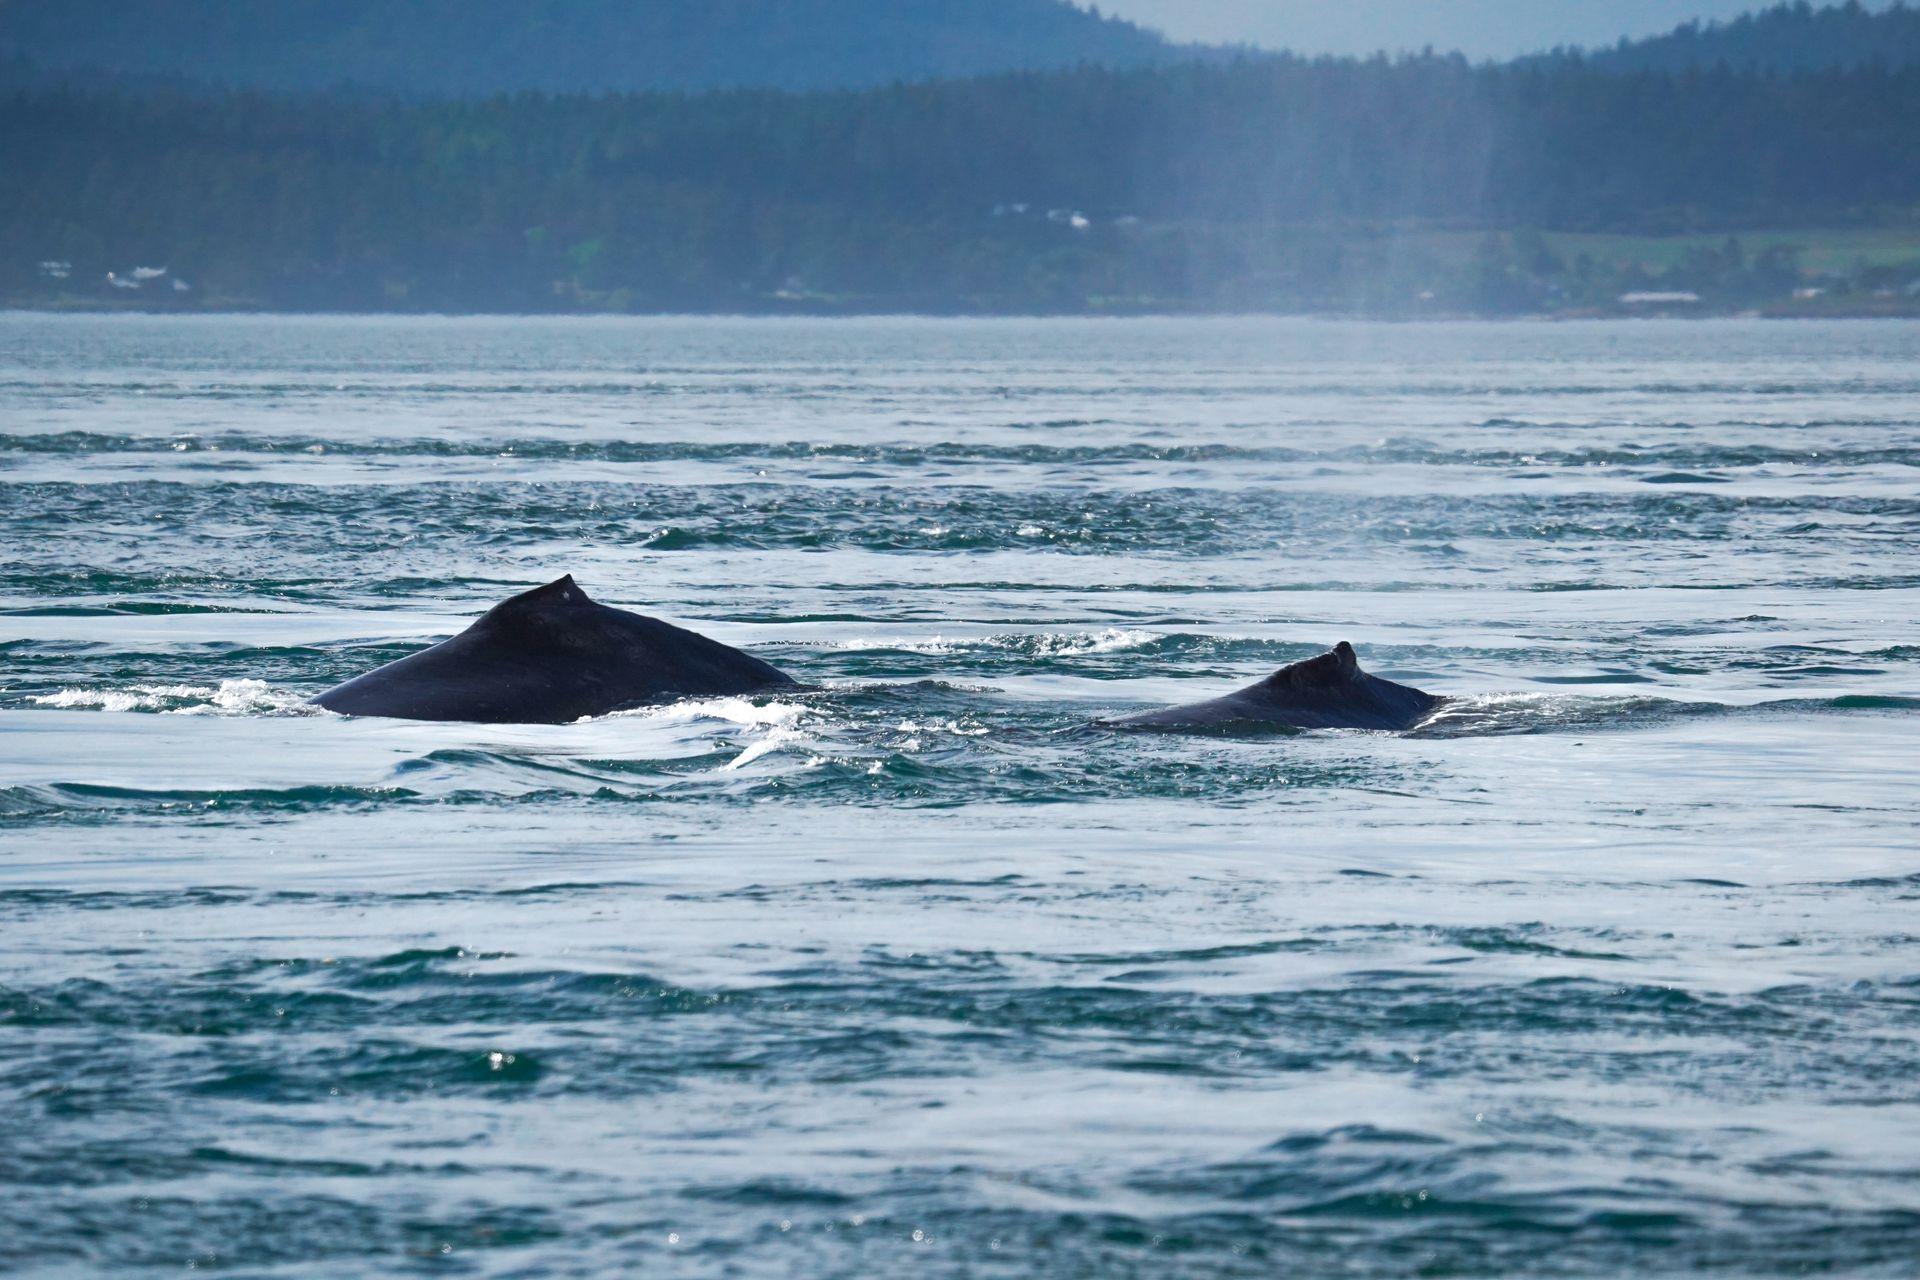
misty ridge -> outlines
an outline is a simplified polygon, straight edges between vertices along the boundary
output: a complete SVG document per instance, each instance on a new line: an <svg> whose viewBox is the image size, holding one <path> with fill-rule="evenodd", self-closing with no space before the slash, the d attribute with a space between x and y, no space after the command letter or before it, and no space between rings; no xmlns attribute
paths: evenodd
<svg viewBox="0 0 1920 1280"><path fill-rule="evenodd" d="M15 0L0 7L0 146L12 175L0 192L0 292L12 305L440 310L1099 312L1265 310L1384 314L1755 310L1783 314L1920 313L1920 10L1796 5L1587 54L1560 50L1498 66L1442 55L1350 60L1186 47L1056 0L517 4L411 0L237 4L198 0Z"/></svg>
<svg viewBox="0 0 1920 1280"><path fill-rule="evenodd" d="M1207 51L1173 45L1147 29L1054 0L294 0L0 0L0 51L54 72L115 75L287 92L342 90L420 97L466 97L526 91L590 93L760 88L795 90L837 89L1091 63L1122 68L1207 56Z"/></svg>

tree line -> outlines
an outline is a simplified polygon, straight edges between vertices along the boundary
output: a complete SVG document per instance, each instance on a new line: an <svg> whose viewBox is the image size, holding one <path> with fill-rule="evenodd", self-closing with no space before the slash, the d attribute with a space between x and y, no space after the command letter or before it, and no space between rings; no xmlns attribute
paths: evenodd
<svg viewBox="0 0 1920 1280"><path fill-rule="evenodd" d="M1194 56L1151 32L1062 0L5 0L0 3L0 55L24 58L50 73L132 76L280 92L346 90L416 97L472 97L512 91L595 92L761 87L794 90L855 87L1026 69L1145 65Z"/></svg>
<svg viewBox="0 0 1920 1280"><path fill-rule="evenodd" d="M1484 244L1457 261L1426 250L1415 232L1579 231L1642 234L1911 224L1920 206L1920 67L1868 66L1784 74L1729 68L1614 72L1574 59L1479 67L1453 56L1354 61L1263 57L1210 65L1014 74L858 91L506 96L458 102L39 87L0 93L0 288L11 298L100 294L105 273L164 267L181 285L168 300L305 308L1066 310L1152 308L1340 308L1414 297L1475 310L1538 303L1542 290L1613 289L1523 253L1495 267Z"/></svg>

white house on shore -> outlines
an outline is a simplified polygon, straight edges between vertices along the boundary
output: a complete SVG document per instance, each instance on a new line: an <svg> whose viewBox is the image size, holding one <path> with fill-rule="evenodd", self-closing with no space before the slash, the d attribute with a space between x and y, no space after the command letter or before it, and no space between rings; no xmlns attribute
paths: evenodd
<svg viewBox="0 0 1920 1280"><path fill-rule="evenodd" d="M1647 307L1693 305L1700 303L1700 295L1691 291L1634 291L1620 295L1618 300L1621 305L1632 307Z"/></svg>

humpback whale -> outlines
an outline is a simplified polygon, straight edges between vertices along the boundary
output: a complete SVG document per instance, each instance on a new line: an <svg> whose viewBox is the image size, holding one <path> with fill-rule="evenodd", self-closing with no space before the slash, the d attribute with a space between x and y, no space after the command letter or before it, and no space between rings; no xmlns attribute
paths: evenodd
<svg viewBox="0 0 1920 1280"><path fill-rule="evenodd" d="M500 603L456 636L332 688L312 699L318 706L347 715L487 723L559 723L683 697L736 695L794 686L794 681L776 668L736 649L662 621L601 605L589 599L569 575Z"/></svg>
<svg viewBox="0 0 1920 1280"><path fill-rule="evenodd" d="M1405 730L1413 727L1444 703L1445 699L1373 676L1360 669L1353 646L1343 641L1327 653L1286 666L1254 685L1216 699L1096 723L1102 727L1147 730L1186 730L1235 725L1275 725L1302 728L1347 728Z"/></svg>

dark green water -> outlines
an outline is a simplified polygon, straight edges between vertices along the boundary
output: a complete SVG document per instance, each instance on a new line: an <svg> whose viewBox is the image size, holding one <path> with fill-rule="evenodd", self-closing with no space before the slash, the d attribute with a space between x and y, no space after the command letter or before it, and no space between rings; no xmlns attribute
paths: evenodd
<svg viewBox="0 0 1920 1280"><path fill-rule="evenodd" d="M0 316L0 1271L72 1277L206 1269L244 1276L1556 1276L1913 1274L1920 1237L1920 326L1750 323L1377 326L1271 321L675 321L54 317ZM304 708L311 693L453 631L492 601L567 571L601 600L668 617L765 656L815 687L787 699L715 700L549 728L350 721ZM1373 671L1460 699L1418 732L1139 738L1086 729L1093 718L1220 693L1344 638Z"/></svg>

